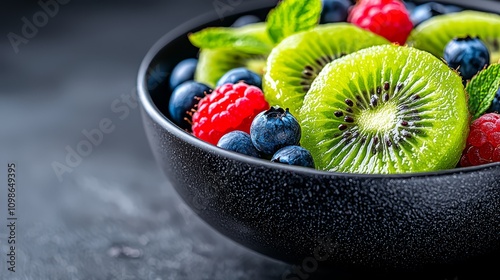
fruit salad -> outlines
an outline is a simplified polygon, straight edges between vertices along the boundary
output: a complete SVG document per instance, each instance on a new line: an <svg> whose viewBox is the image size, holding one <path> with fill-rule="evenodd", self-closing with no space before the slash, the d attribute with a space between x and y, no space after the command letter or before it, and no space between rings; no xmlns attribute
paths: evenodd
<svg viewBox="0 0 500 280"><path fill-rule="evenodd" d="M169 118L193 136L224 149L273 162L337 172L373 174L391 174L435 171L500 162L500 15L436 3L416 4L399 0L359 0L354 3L349 0L283 0L262 20L252 15L245 15L228 27L210 27L189 35L190 42L199 49L199 57L183 60L173 69L170 80Z"/></svg>

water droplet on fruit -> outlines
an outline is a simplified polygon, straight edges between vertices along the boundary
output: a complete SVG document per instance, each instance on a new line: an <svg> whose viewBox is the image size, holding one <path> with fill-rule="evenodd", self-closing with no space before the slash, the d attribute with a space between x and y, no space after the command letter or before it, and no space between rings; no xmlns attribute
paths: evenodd
<svg viewBox="0 0 500 280"><path fill-rule="evenodd" d="M378 96L376 95L372 95L370 101L371 106L376 107L378 104Z"/></svg>
<svg viewBox="0 0 500 280"><path fill-rule="evenodd" d="M389 100L390 97L388 93L385 93L383 97L384 102L390 101Z"/></svg>
<svg viewBox="0 0 500 280"><path fill-rule="evenodd" d="M314 74L313 72L308 70L304 70L302 73L302 77L306 79L308 79L312 78Z"/></svg>
<svg viewBox="0 0 500 280"><path fill-rule="evenodd" d="M389 136L388 138L387 135L385 141L387 146L390 147L392 146L392 142L390 138L389 140Z"/></svg>

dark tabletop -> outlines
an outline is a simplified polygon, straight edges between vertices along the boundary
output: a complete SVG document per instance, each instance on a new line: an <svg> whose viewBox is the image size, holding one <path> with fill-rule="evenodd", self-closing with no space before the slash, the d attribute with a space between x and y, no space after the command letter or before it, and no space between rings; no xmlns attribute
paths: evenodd
<svg viewBox="0 0 500 280"><path fill-rule="evenodd" d="M42 14L45 10L35 1L20 1L9 0L1 2L0 12L0 155L0 279L86 279L129 279L174 280L296 279L287 274L291 267L246 249L216 232L202 221L182 202L155 163L145 137L138 109L132 101L128 114L117 114L111 107L133 95L139 64L152 44L173 27L198 15L215 9L214 0L150 1L92 1L74 0L52 9L53 14L45 18ZM16 272L8 272L7 255L9 251L7 209L7 163L16 163ZM99 123L106 119L115 127L81 159L71 158L71 151L83 146L87 134L99 128ZM235 11L258 1L219 0ZM58 178L54 169L67 162L67 156L74 163ZM35 31L25 27L27 21L38 20L39 28ZM318 274L308 278L345 279L339 274L325 277ZM31 37L22 39L23 31Z"/></svg>

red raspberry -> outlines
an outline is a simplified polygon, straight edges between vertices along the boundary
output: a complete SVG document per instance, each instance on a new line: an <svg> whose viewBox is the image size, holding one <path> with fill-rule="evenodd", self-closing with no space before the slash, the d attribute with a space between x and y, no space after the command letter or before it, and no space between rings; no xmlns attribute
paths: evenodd
<svg viewBox="0 0 500 280"><path fill-rule="evenodd" d="M259 113L269 108L269 104L265 99L262 91L257 87L240 82L236 84L226 84L217 88L214 92L206 96L199 101L197 111L193 114L192 121L192 129L194 136L215 145L224 134L236 130L240 130L249 133L251 124L255 116Z"/></svg>
<svg viewBox="0 0 500 280"><path fill-rule="evenodd" d="M495 162L500 162L500 114L494 113L490 113L482 116L474 121L471 125L470 133L467 140L467 144L464 150L459 164L464 167L469 166L473 166Z"/></svg>
<svg viewBox="0 0 500 280"><path fill-rule="evenodd" d="M373 5L384 5L391 4L400 5L404 6L404 3L402 1L394 0L361 0L356 2L359 4L361 2L366 5L366 4Z"/></svg>
<svg viewBox="0 0 500 280"><path fill-rule="evenodd" d="M398 0L360 0L351 10L348 17L348 21L360 27L371 31L391 41L400 45L404 45L409 35L413 28L413 24L408 11L403 3Z"/></svg>

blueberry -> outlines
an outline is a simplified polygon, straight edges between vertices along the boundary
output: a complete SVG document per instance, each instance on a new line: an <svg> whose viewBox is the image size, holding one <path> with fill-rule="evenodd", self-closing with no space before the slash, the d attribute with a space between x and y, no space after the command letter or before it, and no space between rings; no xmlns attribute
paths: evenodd
<svg viewBox="0 0 500 280"><path fill-rule="evenodd" d="M313 158L310 152L306 149L300 146L293 145L291 146L287 146L282 148L275 153L271 159L272 162L282 163L284 164L295 165L314 168L314 163Z"/></svg>
<svg viewBox="0 0 500 280"><path fill-rule="evenodd" d="M449 13L453 13L463 11L463 8L459 7L460 6L450 5L445 5L447 15Z"/></svg>
<svg viewBox="0 0 500 280"><path fill-rule="evenodd" d="M428 3L422 4L415 7L412 11L410 16L414 26L416 26L429 19L435 16L440 15L461 11L459 7L451 5L443 5L439 3L433 2Z"/></svg>
<svg viewBox="0 0 500 280"><path fill-rule="evenodd" d="M199 101L202 98L207 94L209 94L212 90L211 88L204 84L192 81L186 81L175 88L170 98L168 106L170 116L173 121L182 128L190 130L191 126L190 122L191 120L191 111Z"/></svg>
<svg viewBox="0 0 500 280"><path fill-rule="evenodd" d="M404 4L408 12L411 14L413 11L417 6L415 3L408 1L403 1Z"/></svg>
<svg viewBox="0 0 500 280"><path fill-rule="evenodd" d="M490 107L488 108L487 113L491 113L493 112L500 113L500 88L499 88L494 98Z"/></svg>
<svg viewBox="0 0 500 280"><path fill-rule="evenodd" d="M287 110L277 107L271 107L270 109L262 112L257 115L252 122L250 129L250 134L253 144L258 150L267 155L272 155L281 148L292 145L298 145L301 137L301 128L296 118Z"/></svg>
<svg viewBox="0 0 500 280"><path fill-rule="evenodd" d="M478 38L473 38L468 36L464 38L455 38L446 45L444 52L444 59L450 67L459 71L464 81L470 80L471 78L489 64L490 60L490 56L489 51L485 44Z"/></svg>
<svg viewBox="0 0 500 280"><path fill-rule="evenodd" d="M349 8L353 5L350 0L322 0L323 7L320 22L323 23L344 22L347 20Z"/></svg>
<svg viewBox="0 0 500 280"><path fill-rule="evenodd" d="M256 16L252 15L246 15L238 18L232 25L232 27L240 27L256 23L261 22L261 19Z"/></svg>
<svg viewBox="0 0 500 280"><path fill-rule="evenodd" d="M250 135L248 133L241 131L237 130L228 133L222 136L219 140L217 144L218 147L228 150L247 155L254 157L259 158L259 151L253 146Z"/></svg>
<svg viewBox="0 0 500 280"><path fill-rule="evenodd" d="M172 71L170 78L170 89L173 90L179 85L186 81L193 80L194 78L196 68L198 61L198 60L194 58L191 58L183 60L176 65Z"/></svg>
<svg viewBox="0 0 500 280"><path fill-rule="evenodd" d="M243 67L235 68L227 72L221 77L217 83L217 87L226 84L234 84L242 81L249 85L253 85L262 88L262 80L260 76L254 72L251 71Z"/></svg>

